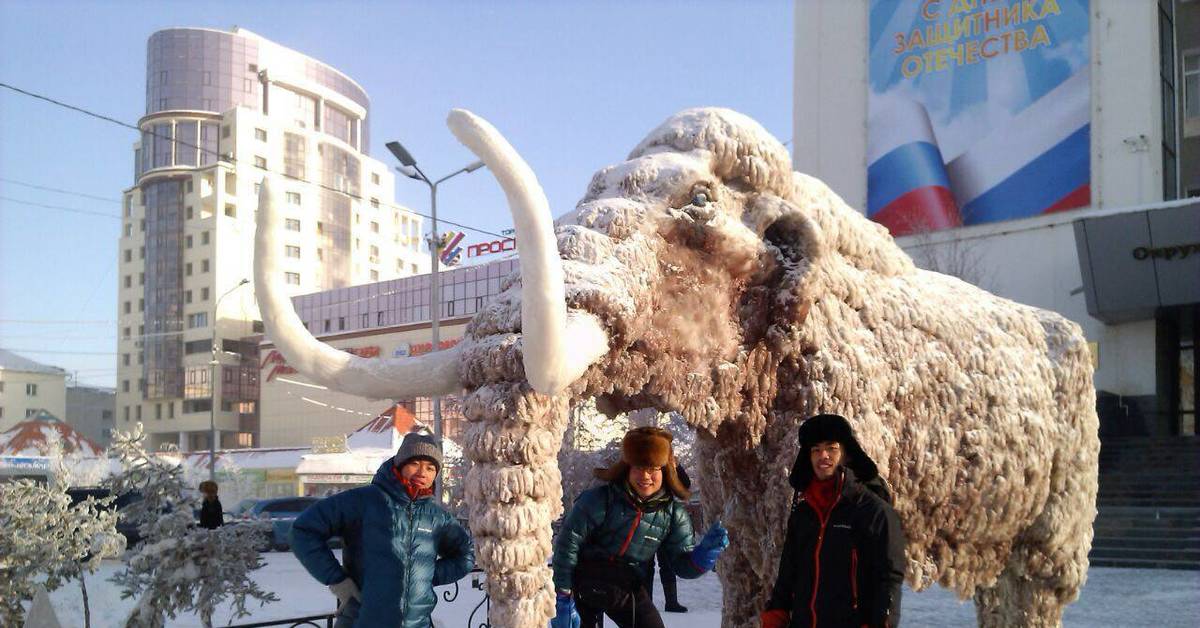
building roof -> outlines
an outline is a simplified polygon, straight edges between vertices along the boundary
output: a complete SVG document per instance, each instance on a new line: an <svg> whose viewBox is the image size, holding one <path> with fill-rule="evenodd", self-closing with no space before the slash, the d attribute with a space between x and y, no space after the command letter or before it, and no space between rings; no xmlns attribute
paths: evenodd
<svg viewBox="0 0 1200 628"><path fill-rule="evenodd" d="M5 349L0 348L0 370L5 370L52 374L61 374L65 376L65 370L55 367L41 364L32 360L25 358Z"/></svg>
<svg viewBox="0 0 1200 628"><path fill-rule="evenodd" d="M44 455L48 453L49 438L54 432L58 433L64 454L79 453L85 456L99 456L103 454L104 448L92 441L69 425L45 410L41 410L33 418L19 423L8 430L0 433L0 455L18 456L23 455Z"/></svg>

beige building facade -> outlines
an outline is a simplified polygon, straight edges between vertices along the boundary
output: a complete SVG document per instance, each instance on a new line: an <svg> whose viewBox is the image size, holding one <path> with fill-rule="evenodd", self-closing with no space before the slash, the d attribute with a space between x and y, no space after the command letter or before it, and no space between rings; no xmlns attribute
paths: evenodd
<svg viewBox="0 0 1200 628"><path fill-rule="evenodd" d="M394 202L394 178L388 166L369 157L369 100L364 89L334 68L247 31L176 28L155 32L148 42L146 115L141 119L142 138L135 148L135 185L124 192L123 230L118 249L118 368L115 424L121 430L142 421L154 446L171 443L186 451L209 448L210 413L214 413L221 448L258 446L257 347L239 340L260 331L253 287L244 284L252 275L255 216L261 180L271 177L284 213L283 263L279 279L295 295L417 274L428 270L428 253L421 253L422 218Z"/></svg>
<svg viewBox="0 0 1200 628"><path fill-rule="evenodd" d="M0 348L0 431L6 430L21 422L34 417L39 411L44 410L62 420L66 416L66 372L62 369L42 364Z"/></svg>

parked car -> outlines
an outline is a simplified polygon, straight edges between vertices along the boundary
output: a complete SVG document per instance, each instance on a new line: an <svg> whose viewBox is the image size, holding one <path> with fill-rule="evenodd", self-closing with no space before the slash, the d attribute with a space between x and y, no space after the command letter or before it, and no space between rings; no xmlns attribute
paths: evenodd
<svg viewBox="0 0 1200 628"><path fill-rule="evenodd" d="M253 519L270 521L272 525L271 536L264 540L263 550L272 549L278 551L286 551L290 549L290 535L291 527L296 518L307 508L321 499L313 497L289 497L281 498L257 500L240 512L236 518L242 520L249 520Z"/></svg>
<svg viewBox="0 0 1200 628"><path fill-rule="evenodd" d="M66 490L73 506L84 501L89 497L99 500L111 497L111 492L108 488L96 487L73 487ZM126 548L132 548L142 540L137 524L128 520L124 515L118 517L116 528L126 539ZM142 493L130 492L119 496L110 504L109 509L116 509L119 513L130 505L143 499Z"/></svg>

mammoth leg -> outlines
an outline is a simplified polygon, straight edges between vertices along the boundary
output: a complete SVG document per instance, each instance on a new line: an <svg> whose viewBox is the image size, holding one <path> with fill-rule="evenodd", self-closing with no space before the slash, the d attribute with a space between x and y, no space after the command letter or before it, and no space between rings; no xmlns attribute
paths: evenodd
<svg viewBox="0 0 1200 628"><path fill-rule="evenodd" d="M745 428L725 424L715 439L701 431L696 442L701 492L706 522L695 522L698 536L704 532L704 527L719 518L729 531L731 545L723 554L716 568L723 587L723 605L722 628L740 628L757 625L757 617L765 604L774 583L793 491L787 486L786 473L779 473L776 447L765 439L758 447L750 447Z"/></svg>
<svg viewBox="0 0 1200 628"><path fill-rule="evenodd" d="M1015 542L1009 560L993 587L978 589L975 595L978 624L982 627L1059 627L1065 606L1076 599L1086 580L1089 550L1092 538L1092 523L1095 513L1096 477L1064 463L1061 455L1056 457L1051 472L1051 492L1043 511L1029 528ZM1070 458L1077 461L1089 458L1086 454Z"/></svg>
<svg viewBox="0 0 1200 628"><path fill-rule="evenodd" d="M475 540L477 565L486 572L488 593L491 597L489 623L498 628L545 627L554 614L555 600L548 563L551 553L551 524L561 513L561 479L556 459L566 425L568 399L564 396L549 397L532 391L526 383L487 384L467 394L463 411L468 422L463 452L475 463L467 475L466 490L472 536Z"/></svg>

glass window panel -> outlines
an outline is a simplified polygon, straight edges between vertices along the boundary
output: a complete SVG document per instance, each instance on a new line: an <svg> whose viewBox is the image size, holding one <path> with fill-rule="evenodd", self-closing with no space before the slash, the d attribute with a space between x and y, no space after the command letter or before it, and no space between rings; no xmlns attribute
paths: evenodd
<svg viewBox="0 0 1200 628"><path fill-rule="evenodd" d="M198 121L190 120L185 120L176 123L176 148L175 161L176 165L184 165L193 166L197 165L197 145Z"/></svg>

